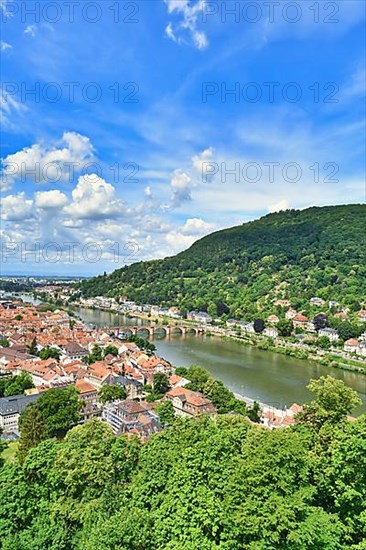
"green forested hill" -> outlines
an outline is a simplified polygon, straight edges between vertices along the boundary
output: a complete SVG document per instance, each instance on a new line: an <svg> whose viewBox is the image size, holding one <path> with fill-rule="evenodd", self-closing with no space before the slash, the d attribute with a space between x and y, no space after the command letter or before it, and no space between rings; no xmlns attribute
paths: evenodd
<svg viewBox="0 0 366 550"><path fill-rule="evenodd" d="M125 295L138 302L165 305L177 305L184 309L206 309L213 314L225 312L236 318L250 318L258 312L267 313L275 311L273 303L276 299L289 298L295 307L308 309L309 298L315 296L338 301L356 311L366 296L366 204L308 208L302 211L290 210L268 215L258 220L211 234L194 243L189 249L173 257L155 261L141 262L116 270L112 274L97 277L82 283L81 288L84 296L106 295L113 296Z"/></svg>

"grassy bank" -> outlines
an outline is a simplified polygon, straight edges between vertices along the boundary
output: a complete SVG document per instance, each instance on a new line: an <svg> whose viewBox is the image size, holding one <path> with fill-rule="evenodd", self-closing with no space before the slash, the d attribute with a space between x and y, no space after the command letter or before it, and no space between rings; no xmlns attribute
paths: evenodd
<svg viewBox="0 0 366 550"><path fill-rule="evenodd" d="M18 441L9 441L8 444L7 448L3 451L1 456L5 461L6 462L12 462L15 460L17 451L18 449Z"/></svg>

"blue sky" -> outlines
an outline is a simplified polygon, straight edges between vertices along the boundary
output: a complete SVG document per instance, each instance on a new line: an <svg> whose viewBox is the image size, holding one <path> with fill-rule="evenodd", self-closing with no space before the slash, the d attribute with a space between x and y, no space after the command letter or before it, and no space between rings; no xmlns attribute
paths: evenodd
<svg viewBox="0 0 366 550"><path fill-rule="evenodd" d="M126 263L175 254L202 236L217 229L239 224L277 210L317 205L365 202L365 4L361 1L314 2L306 0L295 2L163 0L80 2L13 2L1 0L2 32L2 81L1 113L3 130L1 139L2 175L1 220L3 273L90 275L112 270Z"/></svg>

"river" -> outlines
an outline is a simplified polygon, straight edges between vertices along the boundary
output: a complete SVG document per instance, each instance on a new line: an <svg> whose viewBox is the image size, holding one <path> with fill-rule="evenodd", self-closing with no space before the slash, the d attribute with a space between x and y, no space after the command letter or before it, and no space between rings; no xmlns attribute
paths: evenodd
<svg viewBox="0 0 366 550"><path fill-rule="evenodd" d="M280 407L296 402L300 404L308 400L311 396L306 387L310 379L329 374L344 381L348 385L358 392L364 404L355 413L360 414L366 411L366 376L339 369L319 365L294 358L244 345L233 340L213 336L188 334L184 336L176 335L163 338L155 338L154 342L157 348L157 353L169 361L175 366L189 366L193 364L198 364L205 368L216 378L221 380L234 392L262 402ZM96 326L145 325L146 321L105 311L74 307L75 313L86 322Z"/></svg>

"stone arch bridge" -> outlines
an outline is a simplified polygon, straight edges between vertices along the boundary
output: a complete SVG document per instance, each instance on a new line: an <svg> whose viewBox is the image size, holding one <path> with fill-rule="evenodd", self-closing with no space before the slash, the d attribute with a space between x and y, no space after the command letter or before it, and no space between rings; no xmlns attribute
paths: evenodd
<svg viewBox="0 0 366 550"><path fill-rule="evenodd" d="M198 335L206 333L206 328L204 327L185 326L181 325L177 326L172 325L163 325L149 326L151 325L133 326L128 325L126 326L110 327L109 329L113 334L118 335L122 333L128 338L128 335L147 336L152 338L156 335L160 335L169 336L173 334L179 334L183 335L188 334L193 334Z"/></svg>

